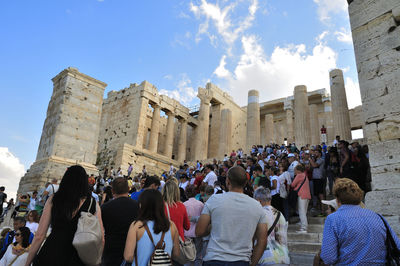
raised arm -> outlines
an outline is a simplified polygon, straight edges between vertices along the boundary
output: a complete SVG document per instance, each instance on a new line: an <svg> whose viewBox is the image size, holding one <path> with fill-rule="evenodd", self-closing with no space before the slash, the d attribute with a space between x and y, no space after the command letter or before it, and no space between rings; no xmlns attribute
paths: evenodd
<svg viewBox="0 0 400 266"><path fill-rule="evenodd" d="M46 203L39 223L38 230L37 230L29 251L29 254L26 261L25 266L29 266L32 262L46 237L47 233L50 223L51 219L52 199L52 195Z"/></svg>

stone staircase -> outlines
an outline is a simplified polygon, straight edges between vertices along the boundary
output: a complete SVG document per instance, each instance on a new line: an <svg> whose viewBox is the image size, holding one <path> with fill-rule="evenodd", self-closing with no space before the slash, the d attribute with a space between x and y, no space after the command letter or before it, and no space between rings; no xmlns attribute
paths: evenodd
<svg viewBox="0 0 400 266"><path fill-rule="evenodd" d="M314 255L320 250L322 241L322 235L325 219L325 217L308 217L308 224L309 222L307 233L296 233L296 231L300 229L300 225L294 224L300 220L296 217L290 220L292 224L289 224L288 233L288 245L291 262L290 265L307 266L313 265Z"/></svg>

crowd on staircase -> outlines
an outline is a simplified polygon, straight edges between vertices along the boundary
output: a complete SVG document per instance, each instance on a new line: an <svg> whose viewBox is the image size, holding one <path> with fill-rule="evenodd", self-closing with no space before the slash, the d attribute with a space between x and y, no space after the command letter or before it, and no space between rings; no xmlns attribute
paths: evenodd
<svg viewBox="0 0 400 266"><path fill-rule="evenodd" d="M310 233L308 220L316 218L326 219L323 233L321 249L315 257L314 265L384 265L390 259L399 259L400 240L383 217L365 208L363 204L365 193L370 190L371 177L368 156L368 147L338 139L330 147L325 144L298 148L294 143L286 145L255 145L246 153L241 149L232 152L219 160L204 164L198 160L195 164L185 163L176 170L173 166L160 176L151 175L144 166L142 172L135 175L131 164L125 177L120 169L104 168L99 176L87 175L85 169L78 165L72 166L67 169L60 183L55 178L39 191L18 195L16 208L12 200L7 201L4 187L0 187L0 200L8 205L2 213L2 220L13 219L13 229L5 227L1 233L0 265L131 265L196 265L290 265L294 255L290 253L288 238L289 223L299 222L294 233L296 237Z"/></svg>

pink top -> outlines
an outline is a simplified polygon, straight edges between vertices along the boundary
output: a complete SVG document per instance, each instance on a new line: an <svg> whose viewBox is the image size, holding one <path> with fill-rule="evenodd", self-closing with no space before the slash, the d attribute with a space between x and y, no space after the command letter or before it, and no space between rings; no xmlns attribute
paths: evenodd
<svg viewBox="0 0 400 266"><path fill-rule="evenodd" d="M201 201L194 199L196 198L191 198L182 204L186 205L185 206L189 217L196 217L200 216L203 209L204 205ZM191 222L190 225L190 229L186 231L185 229L184 234L184 235L188 237L192 237L192 238L196 237L195 233L196 223Z"/></svg>
<svg viewBox="0 0 400 266"><path fill-rule="evenodd" d="M303 199L311 199L310 189L309 185L309 181L307 177L306 180L301 188L298 193L298 196ZM304 180L305 176L305 173L299 173L301 174L297 174L291 185L292 189L293 187L296 191L300 186Z"/></svg>

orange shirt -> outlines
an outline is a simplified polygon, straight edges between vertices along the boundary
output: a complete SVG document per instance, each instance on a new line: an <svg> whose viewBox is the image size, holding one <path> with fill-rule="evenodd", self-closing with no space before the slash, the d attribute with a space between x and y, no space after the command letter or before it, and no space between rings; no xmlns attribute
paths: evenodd
<svg viewBox="0 0 400 266"><path fill-rule="evenodd" d="M305 173L299 173L301 174L297 174L291 185L292 189L293 187L296 191L300 186L306 177L306 180L302 186L298 193L298 196L303 199L311 199L310 189L309 182L308 178L305 175Z"/></svg>

